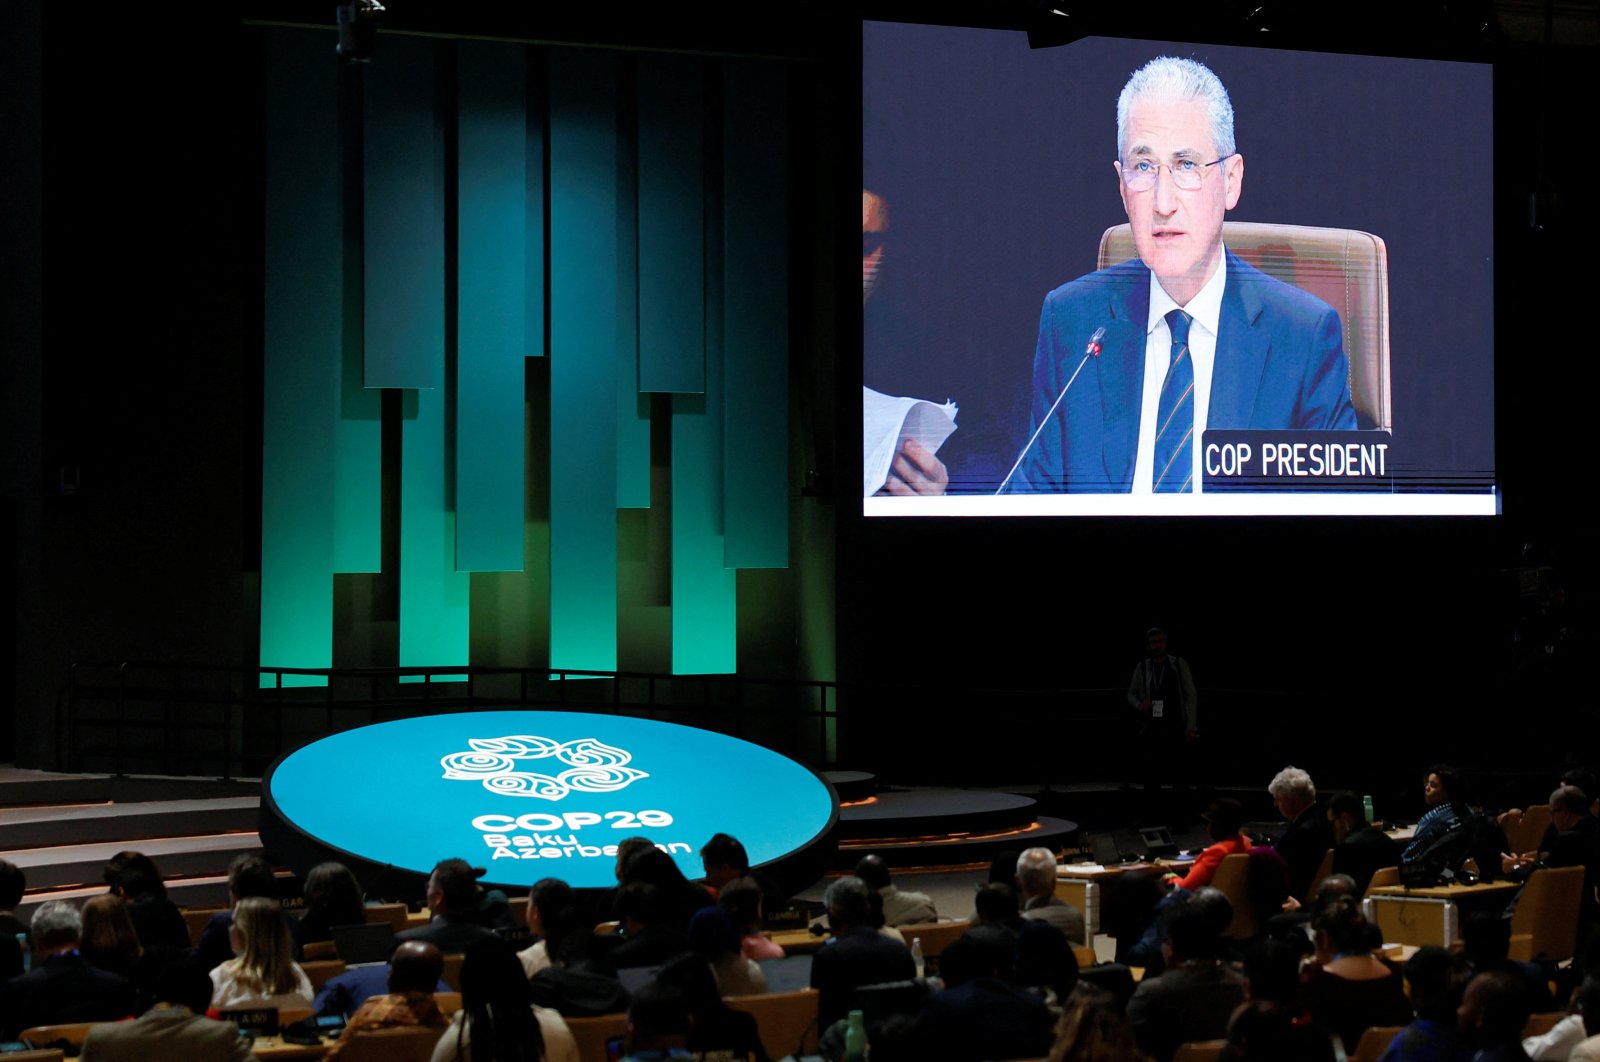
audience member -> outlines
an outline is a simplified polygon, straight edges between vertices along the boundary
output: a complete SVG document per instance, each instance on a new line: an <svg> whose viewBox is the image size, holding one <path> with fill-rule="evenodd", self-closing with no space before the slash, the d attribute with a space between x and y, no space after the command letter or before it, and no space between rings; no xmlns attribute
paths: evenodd
<svg viewBox="0 0 1600 1062"><path fill-rule="evenodd" d="M1227 1046L1219 1057L1226 1062L1330 1062L1345 1057L1336 1051L1327 1031L1315 1026L1297 1024L1289 1011L1270 1001L1253 999L1239 1005L1228 1021Z"/></svg>
<svg viewBox="0 0 1600 1062"><path fill-rule="evenodd" d="M141 958L144 952L123 901L115 895L107 893L91 898L82 907L82 932L80 953L85 960L100 969L117 974L135 983Z"/></svg>
<svg viewBox="0 0 1600 1062"><path fill-rule="evenodd" d="M883 936L872 927L869 888L861 879L852 876L838 879L829 885L824 895L827 916L834 935L813 957L809 986L818 990L818 1028L823 1030L845 1017L853 994L858 987L913 978L916 970L909 951L905 946Z"/></svg>
<svg viewBox="0 0 1600 1062"><path fill-rule="evenodd" d="M690 950L687 933L664 924L660 894L656 886L637 881L623 885L618 891L615 913L621 924L621 941L607 951L607 960L614 969L656 966Z"/></svg>
<svg viewBox="0 0 1600 1062"><path fill-rule="evenodd" d="M1544 1034L1523 1038L1523 1050L1533 1062L1567 1062L1574 1049L1588 1037L1584 1014L1600 1016L1600 977L1589 974L1572 994L1566 1015Z"/></svg>
<svg viewBox="0 0 1600 1062"><path fill-rule="evenodd" d="M1225 1036L1228 1016L1244 997L1244 978L1218 961L1220 933L1214 911L1179 894L1178 899L1163 909L1160 922L1165 971L1155 978L1146 977L1137 987L1127 1007L1140 1048L1159 1062L1167 1062L1181 1043L1194 1040L1221 1039Z"/></svg>
<svg viewBox="0 0 1600 1062"><path fill-rule="evenodd" d="M1075 944L1087 944L1084 915L1073 905L1057 897L1055 893L1057 863L1054 855L1048 848L1034 847L1026 850L1018 857L1016 868L1016 883L1023 900L1022 918L1043 920L1057 927Z"/></svg>
<svg viewBox="0 0 1600 1062"><path fill-rule="evenodd" d="M1016 935L1012 973L1010 979L1015 983L1037 992L1054 1011L1058 1011L1078 982L1079 966L1070 941L1060 930L1046 922L1030 919ZM1002 978L1006 976L1005 966L999 967Z"/></svg>
<svg viewBox="0 0 1600 1062"><path fill-rule="evenodd" d="M1438 946L1424 946L1406 962L1405 971L1414 1018L1389 1044L1378 1062L1465 1062L1471 1054L1462 1044L1457 1012L1466 978L1465 967L1458 958L1446 949Z"/></svg>
<svg viewBox="0 0 1600 1062"><path fill-rule="evenodd" d="M1558 1009L1550 990L1544 970L1536 964L1509 959L1510 921L1494 912L1481 910L1470 913L1462 922L1462 954L1471 975L1489 972L1504 972L1514 977L1521 983L1529 1005L1534 1012L1544 1013Z"/></svg>
<svg viewBox="0 0 1600 1062"><path fill-rule="evenodd" d="M1274 846L1287 865L1289 877L1289 895L1298 901L1307 896L1328 850L1334 846L1333 832L1324 809L1317 803L1315 786L1310 775L1300 768L1289 766L1277 773L1267 787L1278 811L1290 824Z"/></svg>
<svg viewBox="0 0 1600 1062"><path fill-rule="evenodd" d="M1065 1001L1063 1009L1054 1031L1054 1041L1048 1056L1048 1062L1149 1062L1147 1055L1140 1051L1131 1026L1114 996L1105 990L1079 983Z"/></svg>
<svg viewBox="0 0 1600 1062"><path fill-rule="evenodd" d="M971 926L963 936L989 949L995 958L1002 979L1011 979L1019 930L1028 925L1044 926L1049 924L1039 920L1026 920L1021 917L1017 893L1010 884L988 883L979 887L975 896L975 911Z"/></svg>
<svg viewBox="0 0 1600 1062"><path fill-rule="evenodd" d="M430 874L426 891L426 903L433 916L428 924L396 933L396 943L415 940L432 943L445 955L464 953L472 944L488 939L498 939L493 931L478 921L475 913L478 902L478 881L485 873L484 868L476 868L459 858L448 858L437 863Z"/></svg>
<svg viewBox="0 0 1600 1062"><path fill-rule="evenodd" d="M1302 1000L1313 1021L1342 1039L1346 1051L1354 1051L1364 1029L1372 1025L1403 1026L1413 1015L1400 972L1375 955L1373 949L1381 945L1381 935L1363 916L1355 899L1342 896L1322 906L1314 916L1318 959L1302 972Z"/></svg>
<svg viewBox="0 0 1600 1062"><path fill-rule="evenodd" d="M230 935L237 905L246 898L259 897L278 901L278 885L271 866L259 855L241 855L231 863L228 877L230 909L216 914L207 922L195 947L195 955L209 970L234 956ZM301 930L297 919L285 912L283 916L291 936L293 957L298 957L300 951L298 941Z"/></svg>
<svg viewBox="0 0 1600 1062"><path fill-rule="evenodd" d="M211 1003L212 983L207 971L192 959L167 964L157 973L154 988L157 1002L136 1021L99 1023L90 1027L79 1057L84 1062L145 1062L171 1059L186 1062L250 1062L253 1058L250 1040L239 1035L238 1026L204 1016Z"/></svg>
<svg viewBox="0 0 1600 1062"><path fill-rule="evenodd" d="M1503 971L1476 974L1467 985L1458 1012L1458 1022L1464 1041L1474 1052L1471 1056L1472 1062L1526 1062L1527 1057L1521 1046L1522 1032L1532 1011L1522 984L1514 975Z"/></svg>
<svg viewBox="0 0 1600 1062"><path fill-rule="evenodd" d="M178 907L168 897L164 882L154 862L147 856L136 851L122 851L106 863L104 875L110 891L123 899L141 945L147 950L172 949L188 952L192 944L187 923Z"/></svg>
<svg viewBox="0 0 1600 1062"><path fill-rule="evenodd" d="M579 1062L578 1048L569 1028L559 1012L536 1004L529 980L520 975L520 963L511 945L497 938L486 938L470 945L460 968L461 1010L454 1016L435 1049L431 1062Z"/></svg>
<svg viewBox="0 0 1600 1062"><path fill-rule="evenodd" d="M707 890L714 899L719 895L722 888L730 882L749 875L749 860L743 844L731 835L719 832L713 835L701 849L700 854Z"/></svg>
<svg viewBox="0 0 1600 1062"><path fill-rule="evenodd" d="M753 1059L757 1062L770 1062L761 1042L757 1022L753 1015L728 1007L721 997L729 993L720 990L711 966L700 956L686 953L668 962L658 973L655 983L681 992L689 1010L690 1024L687 1048L696 1058L712 1058Z"/></svg>
<svg viewBox="0 0 1600 1062"><path fill-rule="evenodd" d="M636 994L628 1010L622 1062L644 1062L648 1060L689 1058L688 1041L691 1020L687 1001L678 989L652 982L644 986Z"/></svg>
<svg viewBox="0 0 1600 1062"><path fill-rule="evenodd" d="M1205 848L1184 876L1173 875L1169 883L1192 891L1210 884L1221 862L1229 855L1247 853L1251 847L1250 840L1240 832L1244 820L1243 809L1238 801L1224 798L1213 802L1206 815L1210 837L1213 843Z"/></svg>
<svg viewBox="0 0 1600 1062"><path fill-rule="evenodd" d="M1412 840L1402 852L1401 863L1419 862L1438 845L1455 835L1461 825L1466 808L1457 806L1458 794L1461 787L1460 774L1452 767L1440 764L1429 769L1424 778L1424 801L1429 809L1416 824Z"/></svg>
<svg viewBox="0 0 1600 1062"><path fill-rule="evenodd" d="M858 860L854 874L877 892L882 901L882 913L885 924L896 927L937 921L938 915L932 899L925 893L902 890L893 884L887 863L880 855L869 854Z"/></svg>
<svg viewBox="0 0 1600 1062"><path fill-rule="evenodd" d="M248 896L235 904L230 932L232 950L239 956L212 968L213 993L212 1008L217 1011L255 1007L310 1007L314 994L307 975L293 959L293 947L285 915L277 901L259 896Z"/></svg>
<svg viewBox="0 0 1600 1062"><path fill-rule="evenodd" d="M652 844L634 852L624 866L621 887L642 883L654 887L659 921L661 925L680 934L686 932L689 920L696 911L715 902L702 887L690 883L671 856Z"/></svg>
<svg viewBox="0 0 1600 1062"><path fill-rule="evenodd" d="M23 973L23 951L21 941L26 941L29 930L27 923L17 916L16 910L26 890L26 879L22 870L8 861L0 859L0 982Z"/></svg>
<svg viewBox="0 0 1600 1062"><path fill-rule="evenodd" d="M1580 943L1587 939L1600 909L1596 891L1600 886L1600 822L1590 812L1588 795L1576 787L1563 786L1553 791L1549 799L1551 823L1539 852L1501 855L1502 871L1515 878L1524 879L1539 867L1559 868L1584 867L1585 881L1579 911L1578 933Z"/></svg>
<svg viewBox="0 0 1600 1062"><path fill-rule="evenodd" d="M591 914L576 906L562 910L553 923L547 919L543 924L550 964L531 978L534 1004L554 1010L567 1017L585 1017L616 1013L626 1010L630 996L619 982L615 971L604 961L602 940L594 931L596 923Z"/></svg>
<svg viewBox="0 0 1600 1062"><path fill-rule="evenodd" d="M785 951L762 932L764 918L762 889L753 878L743 877L723 885L719 898L719 905L728 912L740 934L741 952L746 958L758 961L785 957Z"/></svg>
<svg viewBox="0 0 1600 1062"><path fill-rule="evenodd" d="M1364 802L1353 793L1341 792L1329 801L1327 812L1334 839L1334 853L1333 872L1347 875L1355 882L1357 896L1363 895L1377 869L1398 866L1402 847L1384 832L1366 821Z"/></svg>
<svg viewBox="0 0 1600 1062"><path fill-rule="evenodd" d="M35 910L31 922L33 969L6 982L0 989L0 1038L14 1040L23 1029L39 1025L118 1020L136 1013L136 996L127 978L95 968L79 955L82 921L78 910L64 901L48 901Z"/></svg>
<svg viewBox="0 0 1600 1062"><path fill-rule="evenodd" d="M768 991L767 980L759 965L741 954L739 934L727 912L720 907L703 908L692 917L689 925L688 940L693 951L708 963L722 996L763 994Z"/></svg>
<svg viewBox="0 0 1600 1062"><path fill-rule="evenodd" d="M1263 1001L1276 1005L1293 1018L1299 1011L1301 951L1291 943L1271 938L1261 938L1254 942L1247 951L1245 960L1246 998L1252 1001Z"/></svg>
<svg viewBox="0 0 1600 1062"><path fill-rule="evenodd" d="M1568 1062L1600 1062L1600 991L1596 991L1596 987L1600 987L1600 980L1591 975L1585 983L1586 989L1580 991L1580 1003L1583 1016L1583 1030L1586 1037L1573 1047L1568 1057Z"/></svg>
<svg viewBox="0 0 1600 1062"><path fill-rule="evenodd" d="M925 1057L935 1057L952 1062L965 1062L1042 1057L1051 1046L1053 1018L1045 1003L1031 992L1000 980L992 951L974 940L963 938L950 943L940 955L940 970L946 988L927 997L917 1021L916 1037L925 1047Z"/></svg>
<svg viewBox="0 0 1600 1062"><path fill-rule="evenodd" d="M435 985L440 981L444 956L434 944L420 941L408 941L397 947L388 965L388 994L368 999L351 1015L337 1042L325 1057L331 1060L337 1058L352 1036L358 1031L402 1026L444 1028L448 1023L434 999Z"/></svg>
<svg viewBox="0 0 1600 1062"><path fill-rule="evenodd" d="M517 954L528 978L532 977L550 965L546 925L555 925L564 912L577 907L577 895L568 884L557 878L544 878L534 883L530 890L526 913L526 924L535 941Z"/></svg>
<svg viewBox="0 0 1600 1062"><path fill-rule="evenodd" d="M328 1016L341 1015L347 1018L354 1013L368 1000L379 997L389 992L391 965L387 963L379 964L363 964L351 967L327 980L317 992L312 1004L315 1014ZM431 988L434 993L451 991L450 986L441 979Z"/></svg>
<svg viewBox="0 0 1600 1062"><path fill-rule="evenodd" d="M349 868L339 862L324 862L313 867L307 875L303 887L306 909L301 921L302 928L301 943L333 940L332 927L363 924L366 918L364 896L360 883Z"/></svg>

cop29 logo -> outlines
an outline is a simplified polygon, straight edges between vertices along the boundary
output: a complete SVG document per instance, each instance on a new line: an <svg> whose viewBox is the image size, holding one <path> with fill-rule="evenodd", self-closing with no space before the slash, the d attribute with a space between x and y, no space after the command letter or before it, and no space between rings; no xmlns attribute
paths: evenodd
<svg viewBox="0 0 1600 1062"><path fill-rule="evenodd" d="M440 760L446 780L479 780L487 790L498 794L558 801L570 792L605 793L618 791L649 774L629 766L632 754L588 737L562 742L530 735L467 739L471 750L448 754ZM567 766L557 774L521 769L522 764L550 759Z"/></svg>

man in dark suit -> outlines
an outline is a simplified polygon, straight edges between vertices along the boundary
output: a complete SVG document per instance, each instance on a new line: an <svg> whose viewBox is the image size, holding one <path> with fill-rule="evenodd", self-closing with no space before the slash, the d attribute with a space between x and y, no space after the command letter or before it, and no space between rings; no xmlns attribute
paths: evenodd
<svg viewBox="0 0 1600 1062"><path fill-rule="evenodd" d="M1240 200L1245 160L1235 147L1232 103L1216 74L1193 60L1162 57L1133 73L1118 100L1118 186L1139 258L1072 281L1050 293L1043 304L1034 366L1033 441L1010 489L1014 492L1196 492L1200 486L1202 432L1208 429L1356 429L1339 317L1333 306L1258 271L1227 251L1222 242L1223 217ZM1066 397L1057 401L1087 352L1091 354Z"/></svg>
<svg viewBox="0 0 1600 1062"><path fill-rule="evenodd" d="M1333 832L1325 810L1317 803L1315 787L1309 773L1290 765L1279 772L1267 786L1278 810L1290 824L1274 846L1287 865L1289 876L1289 895L1297 901L1304 900L1329 849L1334 846Z"/></svg>
<svg viewBox="0 0 1600 1062"><path fill-rule="evenodd" d="M966 936L948 945L939 958L945 989L926 998L913 1030L913 1042L925 1057L955 1062L1042 1057L1050 1051L1054 1019L1041 997L1000 979L996 953L978 941Z"/></svg>
<svg viewBox="0 0 1600 1062"><path fill-rule="evenodd" d="M1364 803L1351 792L1341 792L1329 801L1327 815L1335 841L1332 873L1348 875L1356 884L1356 896L1363 895L1377 869L1398 866L1402 847L1392 838L1366 821Z"/></svg>
<svg viewBox="0 0 1600 1062"><path fill-rule="evenodd" d="M41 1025L116 1020L133 1015L137 1009L135 993L127 979L91 966L78 953L83 921L76 907L60 900L42 903L31 919L34 961L31 971L8 980L0 990L0 1036L14 1040L23 1029Z"/></svg>
<svg viewBox="0 0 1600 1062"><path fill-rule="evenodd" d="M484 874L484 869L471 867L464 859L454 858L440 861L432 871L427 885L426 902L434 917L428 924L402 931L395 936L396 946L407 941L423 941L433 944L445 955L462 954L473 944L481 940L497 938L494 931L472 919L472 914L478 902L478 878Z"/></svg>
<svg viewBox="0 0 1600 1062"><path fill-rule="evenodd" d="M869 886L858 877L845 877L832 882L823 896L834 936L813 957L809 986L818 990L819 1029L826 1030L830 1024L847 1016L856 989L868 985L911 979L917 974L909 951L904 944L881 934L872 925L872 912Z"/></svg>

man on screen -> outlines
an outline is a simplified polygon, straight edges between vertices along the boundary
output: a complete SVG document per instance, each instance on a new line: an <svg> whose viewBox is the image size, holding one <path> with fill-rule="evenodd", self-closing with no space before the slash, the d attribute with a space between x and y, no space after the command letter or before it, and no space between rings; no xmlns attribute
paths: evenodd
<svg viewBox="0 0 1600 1062"><path fill-rule="evenodd" d="M1331 306L1244 263L1222 245L1223 216L1240 200L1245 161L1235 147L1233 109L1225 88L1210 68L1191 60L1161 56L1133 73L1118 99L1118 186L1139 258L1072 281L1050 293L1043 304L1034 366L1031 441L1009 490L1016 492L1198 492L1201 482L1201 433L1207 429L1356 429L1339 316ZM1095 351L1058 405L1070 377L1091 347Z"/></svg>

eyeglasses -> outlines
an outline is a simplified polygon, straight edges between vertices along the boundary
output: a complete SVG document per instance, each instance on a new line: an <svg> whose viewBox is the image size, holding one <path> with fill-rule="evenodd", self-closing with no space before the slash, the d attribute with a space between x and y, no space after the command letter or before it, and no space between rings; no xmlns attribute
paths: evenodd
<svg viewBox="0 0 1600 1062"><path fill-rule="evenodd" d="M1154 187L1160 170L1165 167L1170 173L1174 186L1183 191L1193 191L1201 188L1207 170L1232 157L1233 152L1209 163L1200 163L1195 159L1181 158L1170 164L1161 163L1151 158L1141 157L1125 161L1121 167L1122 180L1129 191L1138 192L1148 191Z"/></svg>

